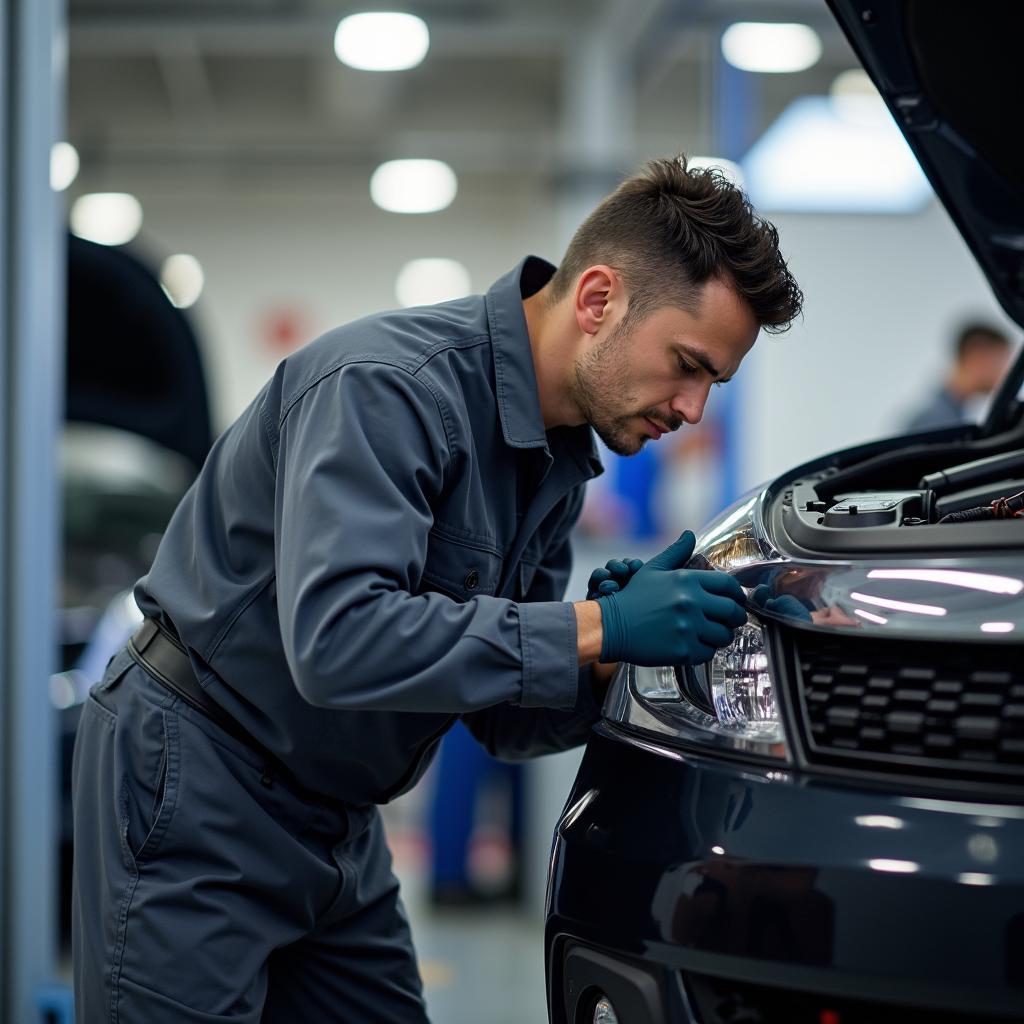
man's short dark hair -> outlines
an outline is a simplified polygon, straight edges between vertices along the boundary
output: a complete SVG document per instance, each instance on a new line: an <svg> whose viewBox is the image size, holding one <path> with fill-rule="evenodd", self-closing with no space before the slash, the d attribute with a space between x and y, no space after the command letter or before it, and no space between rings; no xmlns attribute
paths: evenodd
<svg viewBox="0 0 1024 1024"><path fill-rule="evenodd" d="M550 285L553 302L563 298L586 268L604 263L619 271L631 294L626 316L635 324L666 305L697 313L700 289L710 278L722 278L747 302L758 322L771 333L785 332L802 309L803 296L780 251L777 228L756 215L744 193L716 169L688 169L685 156L650 161L640 173L626 180L592 212L576 232Z"/></svg>
<svg viewBox="0 0 1024 1024"><path fill-rule="evenodd" d="M981 349L1006 348L1010 345L1009 339L1004 332L990 324L981 322L973 322L963 325L956 336L955 351L957 360L962 360L967 353Z"/></svg>

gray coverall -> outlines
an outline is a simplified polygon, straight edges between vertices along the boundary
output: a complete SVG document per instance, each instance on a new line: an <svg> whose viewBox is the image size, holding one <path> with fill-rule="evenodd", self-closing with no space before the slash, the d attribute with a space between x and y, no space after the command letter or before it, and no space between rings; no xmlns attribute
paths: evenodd
<svg viewBox="0 0 1024 1024"><path fill-rule="evenodd" d="M333 331L287 358L238 420L222 435L170 522L150 572L135 588L141 610L178 632L204 691L255 741L248 745L175 696L123 651L114 658L84 708L74 756L75 859L73 933L78 1024L190 1022L404 1022L425 1020L418 972L376 806L411 788L429 764L440 738L459 716L492 754L520 759L581 744L598 714L589 668L578 668L574 609L562 599L571 564L569 533L580 512L584 482L601 471L589 426L544 430L522 300L544 285L554 268L531 256L481 295L435 306L374 315Z"/></svg>

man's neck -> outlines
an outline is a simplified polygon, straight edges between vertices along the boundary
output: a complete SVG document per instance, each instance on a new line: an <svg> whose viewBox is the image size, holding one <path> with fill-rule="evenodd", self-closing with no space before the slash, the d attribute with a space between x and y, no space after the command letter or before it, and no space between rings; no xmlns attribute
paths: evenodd
<svg viewBox="0 0 1024 1024"><path fill-rule="evenodd" d="M523 301L523 306L530 342L542 416L546 430L561 426L581 424L583 419L570 396L569 382L575 358L575 335L571 329L576 325L564 301L551 305L547 286Z"/></svg>

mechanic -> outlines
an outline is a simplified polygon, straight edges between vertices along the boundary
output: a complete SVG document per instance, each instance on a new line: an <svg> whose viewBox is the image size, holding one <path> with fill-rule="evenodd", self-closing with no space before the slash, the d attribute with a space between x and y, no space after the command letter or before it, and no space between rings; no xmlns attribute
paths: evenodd
<svg viewBox="0 0 1024 1024"><path fill-rule="evenodd" d="M562 602L571 564L569 538L587 482L601 470L590 429L624 455L700 417L711 386L731 378L762 328L785 330L803 300L779 250L777 233L720 174L688 169L683 158L654 161L605 200L577 231L559 268L528 257L481 296L368 317L329 333L285 359L242 416L221 436L169 524L150 571L135 588L146 621L94 687L83 713L74 756L74 971L78 1022L425 1022L416 960L376 806L408 790L425 771L440 737L459 718L494 755L518 760L585 742L615 663L678 664L706 662L745 619L744 592L727 574L683 569L694 548L690 532L646 564L612 564L591 577L598 600Z"/></svg>
<svg viewBox="0 0 1024 1024"><path fill-rule="evenodd" d="M958 425L975 419L982 403L998 385L1005 373L1012 351L1010 340L1004 332L989 324L978 322L964 325L958 332L953 347L953 361L940 388L907 420L904 429L908 431L923 431Z"/></svg>

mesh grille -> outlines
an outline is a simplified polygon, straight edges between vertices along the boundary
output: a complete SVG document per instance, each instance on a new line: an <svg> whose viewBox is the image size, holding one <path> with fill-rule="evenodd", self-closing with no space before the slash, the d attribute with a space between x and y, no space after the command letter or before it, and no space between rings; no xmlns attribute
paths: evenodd
<svg viewBox="0 0 1024 1024"><path fill-rule="evenodd" d="M799 706L802 712L806 753L810 762L851 763L870 771L924 771L963 776L1024 776L1024 652L1019 646L905 642L856 638L838 639L801 635L796 640Z"/></svg>

